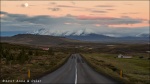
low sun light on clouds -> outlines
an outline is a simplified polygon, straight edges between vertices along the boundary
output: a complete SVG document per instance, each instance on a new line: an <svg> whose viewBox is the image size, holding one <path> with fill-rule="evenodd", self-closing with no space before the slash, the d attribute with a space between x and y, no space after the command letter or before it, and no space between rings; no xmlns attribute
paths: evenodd
<svg viewBox="0 0 150 84"><path fill-rule="evenodd" d="M29 2L21 1L2 1L2 3L1 4L6 6L2 6L1 10L6 12L13 13L18 13L30 15L53 15L60 16L68 14L75 15L84 15L105 16L110 16L119 17L124 15L125 16L137 17L139 16L145 18L143 19L148 19L148 15L149 11L148 12L149 6L149 5L147 1L112 1L74 1L74 5L71 1L43 1L45 2L37 1L27 1ZM23 9L22 6L24 7L28 7L28 9ZM129 4L131 5L128 5Z"/></svg>
<svg viewBox="0 0 150 84"><path fill-rule="evenodd" d="M2 30L4 31L11 30L12 25L14 25L17 23L21 25L12 27L17 29L18 28L23 29L19 31L32 31L38 29L42 27L49 29L60 29L69 30L73 30L73 28L80 29L86 28L89 29L93 29L93 31L98 32L106 32L106 30L114 33L115 31L110 29L118 28L121 29L127 28L126 29L134 28L139 29L143 28L149 29L149 5L148 1L1 1L1 15L2 19L1 20L3 24L2 25ZM144 29L143 33L147 30Z"/></svg>

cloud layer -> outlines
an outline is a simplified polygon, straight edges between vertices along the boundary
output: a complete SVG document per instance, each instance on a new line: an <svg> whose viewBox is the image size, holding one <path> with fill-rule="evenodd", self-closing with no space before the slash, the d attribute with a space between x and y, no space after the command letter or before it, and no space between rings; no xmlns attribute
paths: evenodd
<svg viewBox="0 0 150 84"><path fill-rule="evenodd" d="M59 33L69 32L73 32L74 31L86 29L88 30L92 30L92 33L103 34L115 34L119 36L135 35L141 33L148 33L149 27L135 27L131 28L125 27L110 27L110 25L125 25L142 23L142 22L146 20L134 18L124 16L122 17L106 17L88 16L82 15L78 16L74 16L70 14L66 15L67 16L57 17L45 15L33 16L29 16L22 14L12 14L2 11L1 10L0 14L4 16L1 17L1 31L24 31L29 32L34 31L39 29L44 28L51 31L59 31ZM53 11L57 11L57 9L50 9Z"/></svg>

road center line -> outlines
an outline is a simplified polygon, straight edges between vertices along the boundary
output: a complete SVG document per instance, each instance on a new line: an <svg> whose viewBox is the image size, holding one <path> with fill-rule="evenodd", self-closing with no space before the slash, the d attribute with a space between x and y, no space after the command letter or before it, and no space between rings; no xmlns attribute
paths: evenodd
<svg viewBox="0 0 150 84"><path fill-rule="evenodd" d="M77 56L76 58L75 65L76 63L75 67L76 71L75 72L75 84L77 84ZM75 55L76 55L76 54L75 53Z"/></svg>

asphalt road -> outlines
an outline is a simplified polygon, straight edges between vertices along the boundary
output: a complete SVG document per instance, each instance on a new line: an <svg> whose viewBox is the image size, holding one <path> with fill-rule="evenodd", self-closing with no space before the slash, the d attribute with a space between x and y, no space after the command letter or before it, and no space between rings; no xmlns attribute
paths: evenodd
<svg viewBox="0 0 150 84"><path fill-rule="evenodd" d="M72 54L68 61L61 67L55 71L49 74L48 74L41 78L40 79L42 84L44 83L49 84L67 84L65 83L72 84L86 84L84 83L93 84L117 84L117 82L96 72L90 67L87 64L79 54ZM33 83L36 84L40 84L38 83Z"/></svg>

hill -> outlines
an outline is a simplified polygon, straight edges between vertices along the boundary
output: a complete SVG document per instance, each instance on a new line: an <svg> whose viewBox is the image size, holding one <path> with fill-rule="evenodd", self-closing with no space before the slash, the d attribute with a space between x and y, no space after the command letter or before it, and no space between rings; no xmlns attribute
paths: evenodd
<svg viewBox="0 0 150 84"><path fill-rule="evenodd" d="M20 34L10 37L1 37L1 42L5 42L19 44L26 44L35 45L50 46L64 44L73 43L80 42L80 41L69 39L68 39L64 37L53 36L43 35L28 34Z"/></svg>

